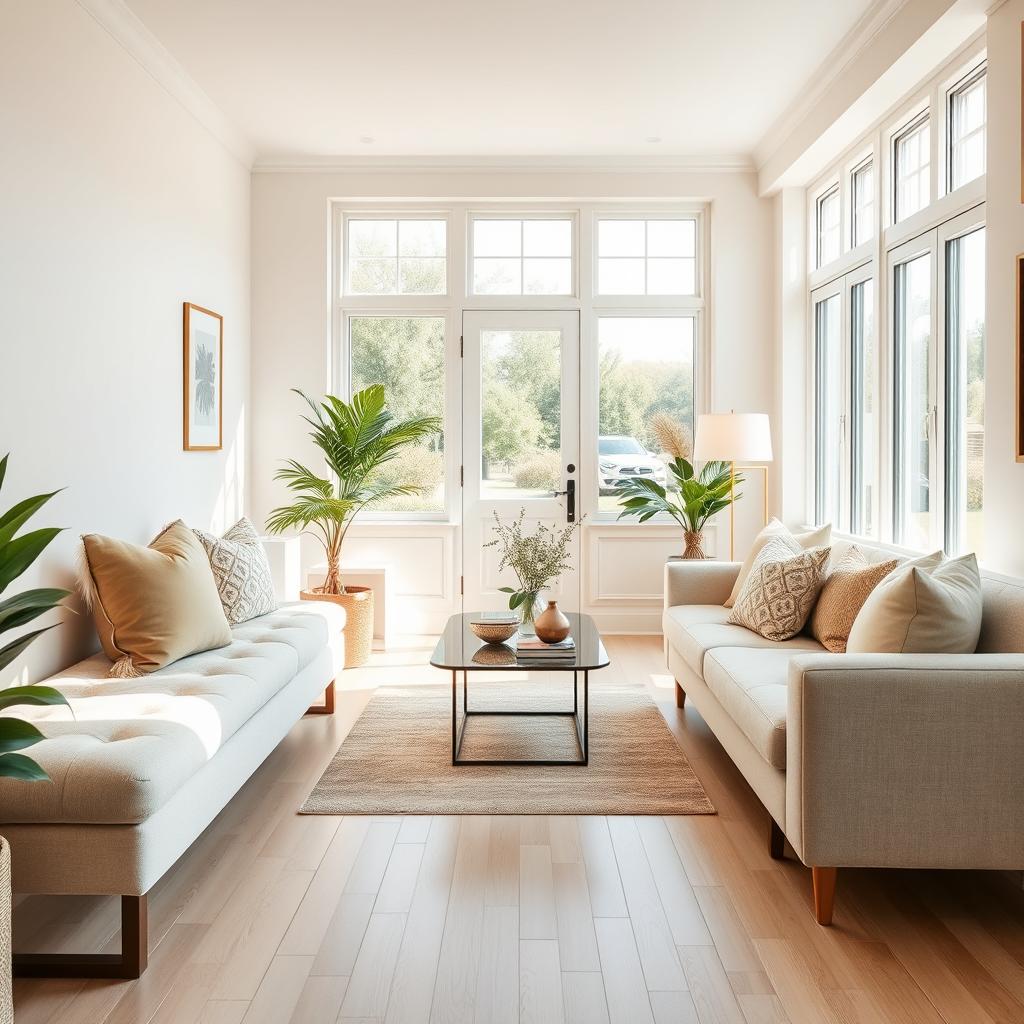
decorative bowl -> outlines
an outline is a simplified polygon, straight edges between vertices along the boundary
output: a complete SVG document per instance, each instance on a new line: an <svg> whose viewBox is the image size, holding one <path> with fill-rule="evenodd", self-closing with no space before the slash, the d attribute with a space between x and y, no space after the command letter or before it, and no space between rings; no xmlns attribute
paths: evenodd
<svg viewBox="0 0 1024 1024"><path fill-rule="evenodd" d="M470 628L476 637L488 644L500 644L511 638L517 631L518 623L496 622L470 622Z"/></svg>

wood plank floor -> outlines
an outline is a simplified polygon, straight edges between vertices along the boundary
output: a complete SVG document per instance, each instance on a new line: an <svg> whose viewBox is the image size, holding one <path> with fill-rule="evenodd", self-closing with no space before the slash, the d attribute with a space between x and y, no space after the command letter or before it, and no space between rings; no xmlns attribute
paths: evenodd
<svg viewBox="0 0 1024 1024"><path fill-rule="evenodd" d="M607 641L613 663L602 678L647 684L719 811L718 816L662 818L481 817L379 818L306 817L295 813L377 685L444 682L426 663L430 641L412 637L341 680L337 715L304 718L150 896L151 962L139 982L19 980L16 984L17 1024L335 1024L505 1024L659 1024L871 1022L974 1024L1024 1021L1024 895L1009 875L981 873L841 871L834 928L818 928L810 911L810 873L795 861L772 862L767 853L767 816L695 711L678 712L657 639L618 637ZM70 951L115 947L118 907L113 899L29 897L16 906L16 947Z"/></svg>

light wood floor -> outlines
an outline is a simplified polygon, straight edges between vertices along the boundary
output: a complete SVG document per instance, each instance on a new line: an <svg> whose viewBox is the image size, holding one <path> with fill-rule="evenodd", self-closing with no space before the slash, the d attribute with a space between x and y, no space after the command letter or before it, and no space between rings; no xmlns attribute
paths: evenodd
<svg viewBox="0 0 1024 1024"><path fill-rule="evenodd" d="M492 817L377 819L297 816L298 808L377 684L445 681L426 665L430 644L412 640L343 677L337 716L305 718L150 896L151 963L139 982L20 981L16 984L17 1024L192 1024L257 1024L561 1022L568 1024L888 1022L970 1024L1024 1021L1024 896L1008 876L982 873L841 872L834 928L821 930L811 918L809 872L794 861L774 862L767 856L767 816L694 711L678 712L655 638L609 638L613 664L604 677L648 684L719 812L715 817L644 818ZM117 906L110 899L31 897L17 906L16 941L19 948L93 950L117 942Z"/></svg>

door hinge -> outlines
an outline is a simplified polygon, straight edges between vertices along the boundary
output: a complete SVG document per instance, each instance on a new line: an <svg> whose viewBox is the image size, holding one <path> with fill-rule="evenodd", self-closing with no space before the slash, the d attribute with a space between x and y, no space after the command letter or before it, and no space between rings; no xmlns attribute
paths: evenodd
<svg viewBox="0 0 1024 1024"><path fill-rule="evenodd" d="M464 358L464 336L460 336L460 358Z"/></svg>
<svg viewBox="0 0 1024 1024"><path fill-rule="evenodd" d="M464 576L460 576L460 595L464 595Z"/></svg>
<svg viewBox="0 0 1024 1024"><path fill-rule="evenodd" d="M464 466L460 466L460 487L464 487Z"/></svg>

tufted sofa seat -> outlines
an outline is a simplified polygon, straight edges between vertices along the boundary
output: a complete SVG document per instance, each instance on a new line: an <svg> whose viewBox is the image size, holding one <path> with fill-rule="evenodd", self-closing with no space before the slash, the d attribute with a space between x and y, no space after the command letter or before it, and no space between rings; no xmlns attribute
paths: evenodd
<svg viewBox="0 0 1024 1024"><path fill-rule="evenodd" d="M137 976L146 965L144 895L205 829L325 689L328 710L333 708L333 683L344 664L344 610L333 603L311 601L292 604L233 628L231 642L222 648L190 656L152 674L134 679L109 678L110 661L101 654L87 659L46 681L66 695L71 708L16 707L17 716L34 722L47 738L32 747L32 757L48 771L51 781L31 784L0 778L0 832L12 847L13 888L16 893L112 894L122 896L122 933L140 940L131 958L84 958L85 964L61 960L58 971L76 976Z"/></svg>
<svg viewBox="0 0 1024 1024"><path fill-rule="evenodd" d="M19 716L35 723L48 738L33 748L32 757L45 767L52 781L42 786L0 782L0 806L6 822L81 822L127 824L142 822L165 804L262 706L312 662L319 652L340 641L340 629L330 629L335 606L306 601L234 627L230 645L187 657L143 678L109 679L109 660L99 653L47 681L67 697L71 707L18 708Z"/></svg>

